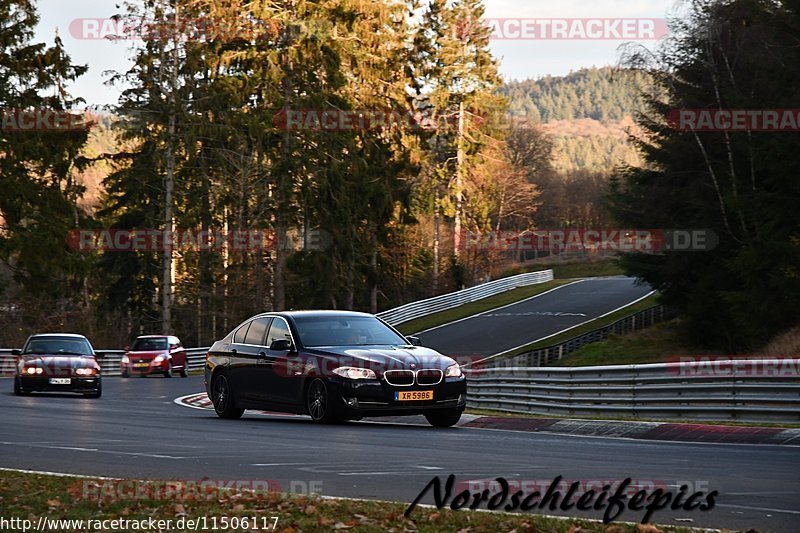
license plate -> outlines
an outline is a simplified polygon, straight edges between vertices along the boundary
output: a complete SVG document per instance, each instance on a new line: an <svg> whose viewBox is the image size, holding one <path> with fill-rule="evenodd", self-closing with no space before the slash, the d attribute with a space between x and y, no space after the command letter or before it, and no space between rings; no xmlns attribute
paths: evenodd
<svg viewBox="0 0 800 533"><path fill-rule="evenodd" d="M428 390L426 391L395 391L395 401L414 401L433 400L433 390Z"/></svg>
<svg viewBox="0 0 800 533"><path fill-rule="evenodd" d="M50 384L59 385L67 385L71 384L71 379L69 378L50 378L49 382Z"/></svg>
<svg viewBox="0 0 800 533"><path fill-rule="evenodd" d="M145 368L149 367L149 364L147 363L135 363L133 366L136 368Z"/></svg>

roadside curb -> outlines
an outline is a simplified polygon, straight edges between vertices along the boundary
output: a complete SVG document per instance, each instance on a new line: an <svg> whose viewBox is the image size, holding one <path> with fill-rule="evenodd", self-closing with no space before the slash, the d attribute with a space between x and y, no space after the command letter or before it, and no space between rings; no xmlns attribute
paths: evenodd
<svg viewBox="0 0 800 533"><path fill-rule="evenodd" d="M485 416L464 424L464 427L488 429L549 433L567 435L626 438L632 439L700 443L741 444L763 444L800 446L800 428L791 428L713 425L692 423L649 422L593 420L542 418L522 418L495 416Z"/></svg>

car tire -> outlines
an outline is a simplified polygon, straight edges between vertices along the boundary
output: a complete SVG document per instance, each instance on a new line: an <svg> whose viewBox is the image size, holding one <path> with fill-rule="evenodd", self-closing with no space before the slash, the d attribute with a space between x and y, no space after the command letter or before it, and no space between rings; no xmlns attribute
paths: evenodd
<svg viewBox="0 0 800 533"><path fill-rule="evenodd" d="M130 377L130 375L128 371L126 370L121 373L121 377L126 379Z"/></svg>
<svg viewBox="0 0 800 533"><path fill-rule="evenodd" d="M331 400L328 386L325 380L321 378L316 378L309 383L306 392L306 410L315 423L326 424L330 424L337 423L341 421L334 412L334 406Z"/></svg>
<svg viewBox="0 0 800 533"><path fill-rule="evenodd" d="M180 377L185 378L189 377L188 376L188 370L186 367L186 365L184 365L180 372Z"/></svg>
<svg viewBox="0 0 800 533"><path fill-rule="evenodd" d="M102 385L100 381L97 386L96 390L92 392L85 395L87 397L96 399L101 397L102 395Z"/></svg>
<svg viewBox="0 0 800 533"><path fill-rule="evenodd" d="M244 409L235 408L235 399L228 375L220 372L213 380L211 386L211 398L214 409L218 417L225 419L238 419L243 415Z"/></svg>
<svg viewBox="0 0 800 533"><path fill-rule="evenodd" d="M14 394L18 396L25 396L29 394L22 386L18 377L14 377Z"/></svg>
<svg viewBox="0 0 800 533"><path fill-rule="evenodd" d="M167 370L163 372L164 377L167 378L171 378L173 377L173 373L172 364L170 361L168 364L168 368Z"/></svg>
<svg viewBox="0 0 800 533"><path fill-rule="evenodd" d="M460 419L463 412L461 409L449 409L445 410L430 411L423 414L430 424L435 427L450 427L456 424Z"/></svg>

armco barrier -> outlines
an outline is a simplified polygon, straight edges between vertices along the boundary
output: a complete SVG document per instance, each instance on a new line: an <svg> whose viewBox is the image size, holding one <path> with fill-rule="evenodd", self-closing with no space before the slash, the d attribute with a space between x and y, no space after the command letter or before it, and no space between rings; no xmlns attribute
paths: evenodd
<svg viewBox="0 0 800 533"><path fill-rule="evenodd" d="M119 366L124 350L95 350L96 357L101 367L102 376L116 376L120 375ZM189 371L204 369L205 358L208 348L186 348ZM11 349L0 349L0 376L6 376L13 375L15 358L11 354Z"/></svg>
<svg viewBox="0 0 800 533"><path fill-rule="evenodd" d="M392 325L397 325L410 320L466 304L516 288L545 282L553 280L553 270L527 273L500 279L462 290L411 303L378 313L377 316Z"/></svg>
<svg viewBox="0 0 800 533"><path fill-rule="evenodd" d="M493 368L468 370L468 406L472 408L518 413L564 416L609 416L629 418L765 421L800 423L800 359L780 359L702 361L650 364L566 368L558 367L527 368L523 367Z"/></svg>

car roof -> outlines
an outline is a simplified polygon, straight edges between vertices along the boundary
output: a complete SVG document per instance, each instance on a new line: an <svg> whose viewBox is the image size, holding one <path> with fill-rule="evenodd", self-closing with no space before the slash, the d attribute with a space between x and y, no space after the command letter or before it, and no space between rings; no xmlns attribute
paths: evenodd
<svg viewBox="0 0 800 533"><path fill-rule="evenodd" d="M367 313L354 311L332 310L291 310L289 311L282 311L262 313L253 318L264 316L302 317L373 317L374 315Z"/></svg>
<svg viewBox="0 0 800 533"><path fill-rule="evenodd" d="M173 336L174 335L141 335L136 337L136 339L156 338L165 338Z"/></svg>
<svg viewBox="0 0 800 533"><path fill-rule="evenodd" d="M87 338L83 335L70 333L42 333L38 334L34 334L30 336L30 338L49 337L65 337L85 339Z"/></svg>

